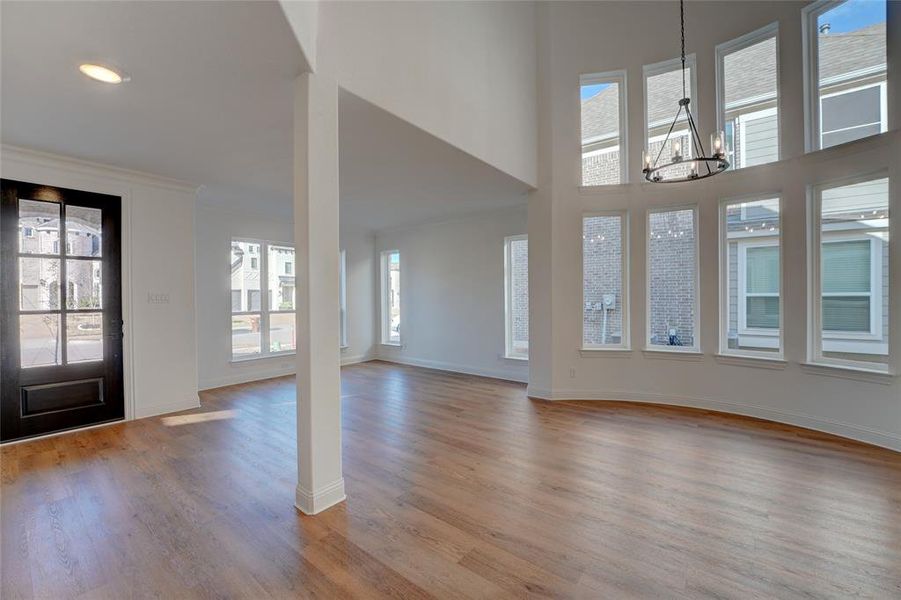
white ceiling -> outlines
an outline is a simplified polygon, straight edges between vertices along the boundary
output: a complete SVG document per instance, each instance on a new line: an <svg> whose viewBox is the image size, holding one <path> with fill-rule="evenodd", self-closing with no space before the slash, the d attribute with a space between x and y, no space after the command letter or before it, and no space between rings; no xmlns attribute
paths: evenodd
<svg viewBox="0 0 901 600"><path fill-rule="evenodd" d="M291 214L292 108L293 80L307 66L277 2L4 2L0 3L2 70L0 90L0 138L2 142L151 173L201 185L201 200L231 208L277 215ZM340 104L342 222L373 229L524 203L525 185L361 99L342 91ZM76 68L84 60L122 67L133 81L114 87L86 79Z"/></svg>

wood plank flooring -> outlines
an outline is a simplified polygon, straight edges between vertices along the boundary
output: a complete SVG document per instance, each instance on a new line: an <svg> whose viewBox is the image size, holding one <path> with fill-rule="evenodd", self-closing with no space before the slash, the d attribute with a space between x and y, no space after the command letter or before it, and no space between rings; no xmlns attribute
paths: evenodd
<svg viewBox="0 0 901 600"><path fill-rule="evenodd" d="M2 447L2 598L334 598L338 597L451 598L556 597L601 598L901 598L901 454L787 426L699 411L622 403L583 402L547 403L529 400L520 384L375 362L343 369L344 451L347 502L315 517L301 516L293 507L296 472L294 380L284 378L202 392L202 409Z"/></svg>

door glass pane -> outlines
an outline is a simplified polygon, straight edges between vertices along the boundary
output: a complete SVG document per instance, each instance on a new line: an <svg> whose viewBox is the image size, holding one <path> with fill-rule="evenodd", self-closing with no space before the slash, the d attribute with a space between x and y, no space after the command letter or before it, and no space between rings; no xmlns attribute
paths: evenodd
<svg viewBox="0 0 901 600"><path fill-rule="evenodd" d="M59 205L55 203L20 199L19 204L19 244L20 252L50 254L59 252L59 221L60 213Z"/></svg>
<svg viewBox="0 0 901 600"><path fill-rule="evenodd" d="M60 301L59 296L60 259L55 259L32 257L21 257L19 261L20 299L20 309L25 311L32 310L54 310L59 308Z"/></svg>
<svg viewBox="0 0 901 600"><path fill-rule="evenodd" d="M103 332L102 313L87 313L85 314L68 314L66 318L67 324L67 362L72 363L103 360Z"/></svg>
<svg viewBox="0 0 901 600"><path fill-rule="evenodd" d="M261 353L261 333L260 326L261 320L260 315L232 315L232 353L234 358L238 358Z"/></svg>
<svg viewBox="0 0 901 600"><path fill-rule="evenodd" d="M270 315L270 351L275 352L294 351L296 348L295 325L295 313L278 313Z"/></svg>
<svg viewBox="0 0 901 600"><path fill-rule="evenodd" d="M97 257L101 256L101 210L93 208L66 205L66 221L67 253L72 256L80 256Z"/></svg>
<svg viewBox="0 0 901 600"><path fill-rule="evenodd" d="M61 351L59 335L59 322L60 316L56 314L47 314L43 315L20 315L20 355L22 368L52 365L57 365L61 363Z"/></svg>
<svg viewBox="0 0 901 600"><path fill-rule="evenodd" d="M294 289L295 281L294 270L295 254L293 248L285 246L269 245L268 250L269 309L274 310L294 310Z"/></svg>
<svg viewBox="0 0 901 600"><path fill-rule="evenodd" d="M101 308L101 283L102 265L99 260L67 260L67 296L66 300L68 309Z"/></svg>

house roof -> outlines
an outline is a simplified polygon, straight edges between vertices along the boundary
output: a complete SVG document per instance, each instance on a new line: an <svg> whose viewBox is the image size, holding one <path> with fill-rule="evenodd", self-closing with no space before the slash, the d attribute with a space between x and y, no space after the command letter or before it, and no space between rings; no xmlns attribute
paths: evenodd
<svg viewBox="0 0 901 600"><path fill-rule="evenodd" d="M884 22L849 32L819 35L821 80L830 80L839 75L853 73L885 64L886 31ZM742 100L775 94L776 65L774 48L776 41L772 38L725 57L725 66L731 84L725 89L727 107ZM612 136L617 133L618 115L618 96L615 86L608 86L596 95L582 101L582 140L590 140ZM681 71L677 70L654 76L648 102L649 106L648 119L653 123L671 119L675 115L676 103L682 95Z"/></svg>

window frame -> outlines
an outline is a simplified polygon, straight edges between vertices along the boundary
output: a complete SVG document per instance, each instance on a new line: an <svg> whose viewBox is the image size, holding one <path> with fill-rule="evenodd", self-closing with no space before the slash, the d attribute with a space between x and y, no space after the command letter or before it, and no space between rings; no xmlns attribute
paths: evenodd
<svg viewBox="0 0 901 600"><path fill-rule="evenodd" d="M251 316L260 315L260 352L236 357L234 353L233 341L230 345L230 363L236 363L297 354L296 350L270 351L270 318L272 314L296 314L296 280L294 287L295 291L294 308L290 310L270 309L268 280L269 276L268 265L269 246L277 246L290 248L296 252L294 244L239 236L232 236L228 248L227 275L229 282L231 278L231 249L233 243L259 244L259 253L247 251L252 260L257 260L257 269L260 273L260 310L232 311L233 290L230 289L228 299L229 313L227 336L231 340L233 335L232 326L232 316ZM295 333L296 331L296 315L295 317ZM245 290L249 292L256 290Z"/></svg>
<svg viewBox="0 0 901 600"><path fill-rule="evenodd" d="M762 42L771 38L775 39L776 69L776 106L766 109L745 114L739 116L739 125L741 129L744 125L740 121L741 117L774 110L777 117L777 157L773 163L782 159L782 111L781 70L779 32L779 23L776 21L758 29L716 46L715 51L717 119L717 130L725 132L726 115L727 109L725 102L725 60L726 56ZM740 137L740 155L745 156L744 145L746 136L742 133ZM729 171L738 170L748 168L730 164Z"/></svg>
<svg viewBox="0 0 901 600"><path fill-rule="evenodd" d="M399 329L398 332L397 341L391 340L390 331L390 301L389 296L390 292L389 271L388 263L390 255L394 254L398 254L398 272L403 273L402 265L403 261L400 251L396 249L380 251L380 345L401 347L403 344L403 335ZM401 310L403 310L403 303L401 303Z"/></svg>
<svg viewBox="0 0 901 600"><path fill-rule="evenodd" d="M602 188L629 183L629 141L628 118L628 77L626 69L580 75L579 90L582 86L614 83L618 85L618 98L619 142L617 147L620 152L620 179L619 183L603 184L585 184L582 161L585 155L581 137L581 100L579 107L579 177L580 187L587 189ZM611 153L615 148L592 151L600 154Z"/></svg>
<svg viewBox="0 0 901 600"><path fill-rule="evenodd" d="M504 310L505 332L505 341L504 358L512 360L528 361L529 357L528 352L524 356L520 354L515 354L512 349L513 345L512 300L513 271L511 246L513 242L520 241L526 241L528 244L528 234L520 234L518 235L508 236L504 238Z"/></svg>
<svg viewBox="0 0 901 600"><path fill-rule="evenodd" d="M856 331L822 330L823 339L830 340L834 339L843 340L864 340L869 341L880 340L883 320L882 309L882 253L875 240L872 236L851 232L843 232L837 235L831 235L825 240L821 238L820 242L826 244L850 241L868 241L870 256L870 289L866 292L834 292L826 293L821 291L821 296L844 297L868 297L870 301L870 322L868 331Z"/></svg>
<svg viewBox="0 0 901 600"><path fill-rule="evenodd" d="M580 270L582 286L580 301L581 328L580 335L581 340L580 347L582 351L631 351L631 325L630 246L630 212L627 208L617 210L593 211L583 212L581 216L581 231L584 232L585 218L602 217L619 217L621 230L621 252L622 262L621 266L622 314L622 330L620 344L585 344L585 330L584 326L586 314L585 289L584 283L585 275L584 238L580 246Z"/></svg>
<svg viewBox="0 0 901 600"><path fill-rule="evenodd" d="M802 8L802 39L803 93L805 113L804 123L805 135L805 153L822 150L822 134L821 97L819 91L819 84L818 27L817 22L820 15L846 2L848 0L817 0ZM882 122L887 125L889 119L887 97L883 96L885 102L883 106ZM887 71L887 63L881 67ZM843 142L840 146L850 142Z"/></svg>
<svg viewBox="0 0 901 600"><path fill-rule="evenodd" d="M650 129L648 119L648 78L673 71L681 71L681 56L654 63L642 66L643 104L643 148L648 150L652 139L665 139L666 135L660 136L650 136ZM697 62L695 52L685 56L685 64L690 70L689 86L690 105L696 123L700 114L697 85ZM674 117L679 107L674 104L672 113ZM650 183L643 177L639 180L645 184Z"/></svg>
<svg viewBox="0 0 901 600"><path fill-rule="evenodd" d="M822 325L821 245L823 241L822 230L822 195L825 190L884 179L888 180L890 202L892 191L892 182L887 169L839 179L807 186L808 228L808 275L807 279L808 305L808 340L807 347L808 364L838 367L892 374L893 369L891 335L886 338L886 355L890 356L887 363L824 356L823 340L840 340L846 342L846 347L826 351L834 352L861 353L854 346L855 342L882 340L882 294L875 282L882 282L882 255L872 237L851 231L845 231L830 237L827 242L866 239L870 239L871 257L870 266L871 328L869 333L855 332L824 331ZM887 235L891 230L891 213L885 228ZM845 296L850 294L835 294Z"/></svg>
<svg viewBox="0 0 901 600"><path fill-rule="evenodd" d="M817 142L821 148L824 134L822 126L822 100L840 96L876 87L880 88L880 133L885 133L888 129L888 119L887 80L884 81L873 82L819 96L818 109L818 128L817 133L818 137ZM842 131L846 131L854 128L843 128L845 129L834 130L826 133L834 133ZM875 122L862 125L858 125L857 127L876 124Z"/></svg>
<svg viewBox="0 0 901 600"><path fill-rule="evenodd" d="M343 349L348 347L347 334L347 315L346 292L346 249L341 249L339 255L339 309L340 313L339 330L339 347Z"/></svg>
<svg viewBox="0 0 901 600"><path fill-rule="evenodd" d="M719 354L723 356L731 356L780 360L784 360L785 342L784 328L785 318L785 267L783 232L783 215L784 203L781 192L773 192L725 198L720 201L719 210ZM729 207L733 205L766 200L776 200L779 206L778 227L778 239L760 239L756 237L738 238L737 242L739 255L737 259L737 335L777 337L775 348L776 352L740 348L732 349L728 347L729 317L729 244L727 216ZM747 327L747 299L746 262L742 260L742 255L750 248L774 246L779 248L779 325L777 329ZM743 218L746 210L743 205L740 210ZM755 296L773 296L768 294L756 294ZM774 236L759 236L769 238Z"/></svg>
<svg viewBox="0 0 901 600"><path fill-rule="evenodd" d="M700 266L699 243L700 233L699 204L687 204L663 205L655 207L650 207L646 210L645 225L645 320L644 352L658 352L703 354L701 343L700 282ZM693 213L694 239L694 299L693 346L679 346L655 345L651 343L651 321L652 315L651 306L651 282L650 245L651 235L650 219L652 214L670 212L676 212L690 209Z"/></svg>

